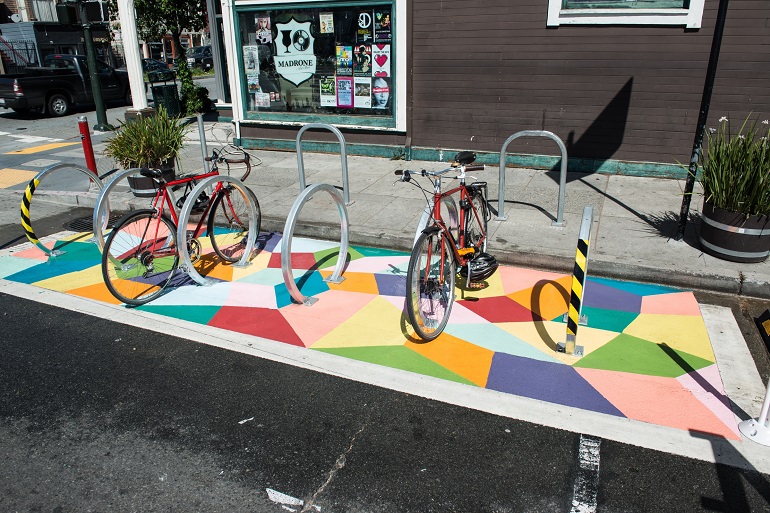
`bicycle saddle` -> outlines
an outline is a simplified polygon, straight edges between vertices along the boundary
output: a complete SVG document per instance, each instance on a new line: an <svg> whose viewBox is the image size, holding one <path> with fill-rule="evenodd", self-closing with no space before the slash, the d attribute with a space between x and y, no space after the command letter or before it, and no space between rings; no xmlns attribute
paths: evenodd
<svg viewBox="0 0 770 513"><path fill-rule="evenodd" d="M162 178L163 174L163 171L159 169L142 168L140 171L140 174L145 177L158 179Z"/></svg>
<svg viewBox="0 0 770 513"><path fill-rule="evenodd" d="M455 164L460 165L466 165L470 164L476 160L476 156L475 152L469 151L460 151L454 158Z"/></svg>

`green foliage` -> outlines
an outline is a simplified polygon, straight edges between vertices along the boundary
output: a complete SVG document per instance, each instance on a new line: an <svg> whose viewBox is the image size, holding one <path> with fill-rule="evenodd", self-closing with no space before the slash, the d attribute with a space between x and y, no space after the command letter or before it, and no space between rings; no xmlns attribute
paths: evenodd
<svg viewBox="0 0 770 513"><path fill-rule="evenodd" d="M178 62L178 69L177 76L180 80L181 84L181 102L183 112L187 115L193 115L210 110L210 102L207 89L194 84L192 77L193 73L186 61L182 60Z"/></svg>
<svg viewBox="0 0 770 513"><path fill-rule="evenodd" d="M751 114L743 123L737 134L733 135L729 120L725 117L721 118L719 129L710 129L707 135L707 144L700 163L701 170L700 177L706 200L720 208L750 215L770 215L770 142L768 142L768 119L761 122L756 119L750 122Z"/></svg>
<svg viewBox="0 0 770 513"><path fill-rule="evenodd" d="M134 4L136 15L135 21L139 38L148 41L158 41L165 35L171 33L175 38L175 42L180 49L178 35L185 31L192 32L202 31L206 25L207 19L206 0L135 0ZM112 21L119 21L119 16L117 5L117 0L107 0L108 6Z"/></svg>
<svg viewBox="0 0 770 513"><path fill-rule="evenodd" d="M164 107L160 106L156 115L148 116L141 116L136 119L122 123L111 138L107 142L104 154L113 158L125 169L136 167L160 168L162 164L173 161L177 158L182 147L185 135L190 129L177 117L170 117Z"/></svg>

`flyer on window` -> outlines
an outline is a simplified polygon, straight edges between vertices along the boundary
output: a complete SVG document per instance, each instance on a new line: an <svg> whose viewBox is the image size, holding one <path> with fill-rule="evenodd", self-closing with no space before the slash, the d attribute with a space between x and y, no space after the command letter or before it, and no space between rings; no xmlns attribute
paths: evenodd
<svg viewBox="0 0 770 513"><path fill-rule="evenodd" d="M334 28L333 13L319 13L320 31L321 34L334 34Z"/></svg>
<svg viewBox="0 0 770 513"><path fill-rule="evenodd" d="M256 107L270 107L271 98L269 93L257 92L255 95Z"/></svg>
<svg viewBox="0 0 770 513"><path fill-rule="evenodd" d="M360 44L354 47L354 58L353 71L354 75L363 76L371 76L372 72L372 59L371 57L372 49L370 45Z"/></svg>
<svg viewBox="0 0 770 513"><path fill-rule="evenodd" d="M349 76L352 75L353 67L353 63L352 46L336 46L336 65L337 75Z"/></svg>
<svg viewBox="0 0 770 513"><path fill-rule="evenodd" d="M372 82L370 77L354 77L355 83L354 106L357 108L371 108L371 94Z"/></svg>
<svg viewBox="0 0 770 513"><path fill-rule="evenodd" d="M375 10L375 42L391 42L391 15L390 8L386 10Z"/></svg>
<svg viewBox="0 0 770 513"><path fill-rule="evenodd" d="M247 75L259 75L259 69L258 46L244 46L243 49L244 65L245 71Z"/></svg>
<svg viewBox="0 0 770 513"><path fill-rule="evenodd" d="M328 77L321 77L320 82L320 105L327 107L336 107L337 105L335 81L335 76L330 76Z"/></svg>
<svg viewBox="0 0 770 513"><path fill-rule="evenodd" d="M373 76L378 77L389 77L391 74L391 68L390 55L391 45L389 44L377 43L372 46L372 60Z"/></svg>
<svg viewBox="0 0 770 513"><path fill-rule="evenodd" d="M260 16L256 18L256 27L257 25L256 36L257 42L261 44L268 44L272 42L272 38L270 18L267 16Z"/></svg>
<svg viewBox="0 0 770 513"><path fill-rule="evenodd" d="M371 42L373 39L373 28L374 24L373 17L373 13L371 9L363 11L360 11L358 15L357 31L356 34L358 43L367 42Z"/></svg>
<svg viewBox="0 0 770 513"><path fill-rule="evenodd" d="M353 77L337 77L336 79L337 107L347 108L351 108L354 106L353 93Z"/></svg>

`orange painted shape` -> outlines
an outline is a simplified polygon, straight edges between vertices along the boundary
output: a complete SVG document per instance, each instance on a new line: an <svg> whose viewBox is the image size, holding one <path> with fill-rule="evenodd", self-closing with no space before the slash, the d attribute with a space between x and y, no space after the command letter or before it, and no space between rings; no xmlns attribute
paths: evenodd
<svg viewBox="0 0 770 513"><path fill-rule="evenodd" d="M547 320L551 320L567 312L572 283L572 275L563 276L557 279L543 279L538 281L531 287L525 290L521 290L512 294L508 294L509 297L538 315L542 318Z"/></svg>
<svg viewBox="0 0 770 513"><path fill-rule="evenodd" d="M375 277L372 273L356 273L346 272L341 275L345 279L339 284L326 282L330 290L336 290L354 292L358 292L370 294L378 294L378 289ZM319 271L324 279L328 278L334 273L330 271Z"/></svg>
<svg viewBox="0 0 770 513"><path fill-rule="evenodd" d="M405 346L481 387L485 387L494 354L493 351L475 345L444 332L436 339L428 343L422 343L406 342Z"/></svg>
<svg viewBox="0 0 770 513"><path fill-rule="evenodd" d="M122 304L122 302L120 301L111 294L103 282L87 286L68 290L67 293L73 295L98 301L110 304Z"/></svg>
<svg viewBox="0 0 770 513"><path fill-rule="evenodd" d="M701 314L697 301L692 292L681 292L677 293L662 294L646 296L642 297L641 309L640 313L651 314L684 315L700 316Z"/></svg>
<svg viewBox="0 0 770 513"><path fill-rule="evenodd" d="M577 372L628 418L664 426L716 435L729 439L740 440L733 430L722 422L719 418L676 379L586 368L576 368Z"/></svg>

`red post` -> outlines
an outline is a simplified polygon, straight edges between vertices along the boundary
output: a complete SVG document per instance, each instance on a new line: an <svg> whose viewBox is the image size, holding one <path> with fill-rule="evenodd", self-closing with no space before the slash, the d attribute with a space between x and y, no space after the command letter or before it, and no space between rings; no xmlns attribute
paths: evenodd
<svg viewBox="0 0 770 513"><path fill-rule="evenodd" d="M78 122L87 168L97 175L97 168L88 125L87 119L84 115L78 118Z"/></svg>

